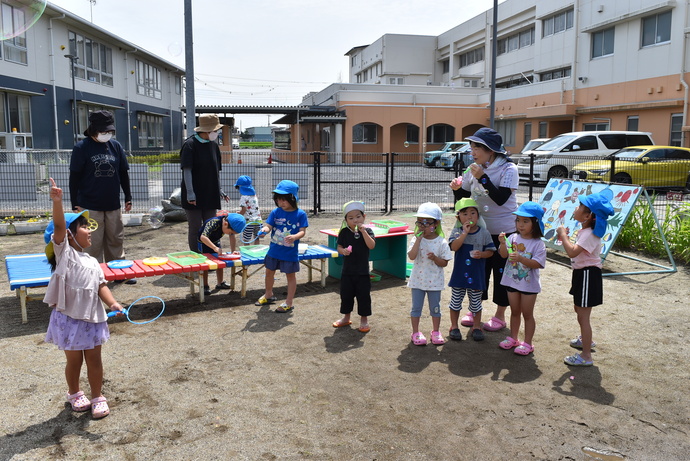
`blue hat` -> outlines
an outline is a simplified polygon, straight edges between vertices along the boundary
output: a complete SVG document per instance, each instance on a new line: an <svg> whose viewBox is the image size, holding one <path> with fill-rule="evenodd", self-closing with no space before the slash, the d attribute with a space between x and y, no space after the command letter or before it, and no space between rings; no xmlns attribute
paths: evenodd
<svg viewBox="0 0 690 461"><path fill-rule="evenodd" d="M544 214L544 210L542 206L532 201L528 201L519 206L519 207L513 214L524 217L531 217L536 218L541 230L542 235L544 235L544 224L542 220Z"/></svg>
<svg viewBox="0 0 690 461"><path fill-rule="evenodd" d="M251 177L246 175L241 175L237 180L234 187L239 187L240 194L245 195L256 195L255 190L252 185L252 181Z"/></svg>
<svg viewBox="0 0 690 461"><path fill-rule="evenodd" d="M579 196L578 198L581 204L589 208L591 212L595 214L596 220L593 233L601 239L605 234L607 226L607 219L614 214L614 210L608 198L601 193L594 193L587 196Z"/></svg>
<svg viewBox="0 0 690 461"><path fill-rule="evenodd" d="M54 246L51 237L54 232L54 220L51 220L44 232L44 241L47 245L45 251L46 256L50 259L54 256ZM84 210L79 213L64 213L66 228L67 228L80 216L84 215L87 220L89 219L89 210Z"/></svg>
<svg viewBox="0 0 690 461"><path fill-rule="evenodd" d="M287 180L283 180L278 183L277 188L272 191L278 194L287 195L292 194L295 198L296 201L299 201L298 193L299 189L299 185L293 181Z"/></svg>
<svg viewBox="0 0 690 461"><path fill-rule="evenodd" d="M485 145L491 151L502 154L506 154L506 151L503 146L503 141L501 135L496 131L490 128L485 128L480 129L474 133L474 135L466 137L465 140L473 141L473 142Z"/></svg>
<svg viewBox="0 0 690 461"><path fill-rule="evenodd" d="M241 215L237 213L229 213L227 216L227 220L230 228L237 233L240 234L244 231L246 224L246 219Z"/></svg>

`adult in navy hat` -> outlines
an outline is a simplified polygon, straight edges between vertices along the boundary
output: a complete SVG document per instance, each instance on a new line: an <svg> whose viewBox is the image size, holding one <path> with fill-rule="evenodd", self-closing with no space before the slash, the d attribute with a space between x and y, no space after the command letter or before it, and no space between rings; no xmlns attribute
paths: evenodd
<svg viewBox="0 0 690 461"><path fill-rule="evenodd" d="M519 178L516 165L509 160L501 135L497 131L486 127L478 130L471 136L464 138L470 142L473 162L460 177L454 179L450 185L454 192L456 201L469 196L477 202L482 217L496 247L500 245L498 237L501 233L509 235L516 230L514 213L518 209L516 193L518 188ZM489 281L492 274L494 279L492 300L497 306L495 315L482 325L486 331L498 331L506 326L505 311L509 303L506 289L501 284L506 259L501 257L499 252L494 252L493 256L485 261L486 286L489 286ZM473 320L468 313L461 321L462 326L473 326ZM484 291L482 299L488 299L488 291Z"/></svg>
<svg viewBox="0 0 690 461"><path fill-rule="evenodd" d="M98 222L98 228L91 233L91 246L84 250L100 262L123 259L125 255L123 244L124 240L124 226L122 220L122 208L120 198L120 190L124 193L124 209L129 212L132 208L132 196L130 188L129 167L124 150L120 143L113 138L115 131L114 118L111 112L104 110L89 113L89 125L84 132L85 138L76 144L73 149L70 164L69 187L73 211L79 212L89 210L90 218Z"/></svg>

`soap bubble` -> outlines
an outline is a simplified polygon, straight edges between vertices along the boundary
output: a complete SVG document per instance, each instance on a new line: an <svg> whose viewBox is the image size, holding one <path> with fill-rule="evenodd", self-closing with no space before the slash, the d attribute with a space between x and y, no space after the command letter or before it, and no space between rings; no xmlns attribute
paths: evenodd
<svg viewBox="0 0 690 461"><path fill-rule="evenodd" d="M500 268L499 270L499 274L500 272L502 275L503 271L503 268Z"/></svg>
<svg viewBox="0 0 690 461"><path fill-rule="evenodd" d="M490 211L489 210L489 206L487 205L486 205L483 207L483 211L486 212Z"/></svg>
<svg viewBox="0 0 690 461"><path fill-rule="evenodd" d="M486 178L482 178L481 180L482 184L486 184L487 180L486 182Z"/></svg>
<svg viewBox="0 0 690 461"><path fill-rule="evenodd" d="M465 264L467 265L471 265L471 263L470 259L466 259Z"/></svg>
<svg viewBox="0 0 690 461"><path fill-rule="evenodd" d="M468 283L472 284L473 283L473 279L472 278L468 278Z"/></svg>
<svg viewBox="0 0 690 461"><path fill-rule="evenodd" d="M176 57L181 55L183 50L183 49L182 45L178 42L177 41L170 43L168 46L168 51L171 55Z"/></svg>
<svg viewBox="0 0 690 461"><path fill-rule="evenodd" d="M407 147L405 148L409 147L410 143L407 141L405 141L403 145L405 146L403 147Z"/></svg>
<svg viewBox="0 0 690 461"><path fill-rule="evenodd" d="M47 0L17 0L9 4L3 3L3 14L12 17L3 17L0 27L0 40L6 40L16 37L25 43L14 43L17 45L26 46L24 33L36 23L46 9Z"/></svg>
<svg viewBox="0 0 690 461"><path fill-rule="evenodd" d="M153 207L148 210L149 216L149 223L152 229L156 229L160 228L165 220L165 216L163 212L162 207Z"/></svg>

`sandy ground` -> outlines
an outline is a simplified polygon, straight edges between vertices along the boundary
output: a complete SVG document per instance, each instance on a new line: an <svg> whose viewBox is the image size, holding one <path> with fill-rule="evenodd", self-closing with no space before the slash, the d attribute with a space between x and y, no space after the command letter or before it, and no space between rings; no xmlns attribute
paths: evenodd
<svg viewBox="0 0 690 461"><path fill-rule="evenodd" d="M104 346L105 386L112 415L96 421L87 413L74 413L65 405L64 354L43 341L50 310L40 301L29 301L29 324L22 324L18 300L9 289L3 264L0 279L0 421L0 460L48 459L207 460L313 460L506 459L571 460L597 459L686 460L690 449L688 388L690 347L687 315L690 274L686 267L673 274L620 275L605 278L605 304L593 310L594 338L599 344L593 368L568 368L561 360L574 351L567 342L579 332L568 289L571 271L560 254L551 252L536 309L535 354L522 358L497 347L508 332L488 333L485 341L448 342L442 346L415 347L410 343L409 292L403 281L386 275L373 287L374 313L369 334L350 328L333 329L331 323L339 317L338 281L329 277L326 287L306 282L306 271L300 272L295 312L283 315L253 304L263 292L263 271L250 278L247 299L236 293L213 293L204 305L190 295L187 282L172 276L144 278L135 286L113 285L116 297L124 304L149 293L166 299L165 315L150 325L133 325L121 319L111 320L111 340ZM126 228L128 257L138 259L184 250L186 223L176 223L156 230L142 226ZM42 252L41 235L0 237L2 255ZM307 242L326 244L326 238L318 229L336 227L341 219L336 216L311 217ZM611 255L604 268L616 273L648 269L647 265ZM278 276L276 283L278 298L284 298L285 277ZM432 326L427 311L420 322L426 335ZM441 331L448 331L448 317L445 309ZM446 306L451 292L445 291L442 300ZM411 225L413 217L396 216ZM495 306L484 304L490 315Z"/></svg>

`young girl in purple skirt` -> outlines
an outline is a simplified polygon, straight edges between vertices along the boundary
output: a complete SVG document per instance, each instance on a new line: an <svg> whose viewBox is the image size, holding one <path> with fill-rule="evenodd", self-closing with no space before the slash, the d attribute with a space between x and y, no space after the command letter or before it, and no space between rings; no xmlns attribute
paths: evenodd
<svg viewBox="0 0 690 461"><path fill-rule="evenodd" d="M106 398L102 395L103 371L101 347L109 338L106 312L101 301L114 311L122 311L122 307L114 298L106 283L103 272L97 260L83 251L92 244L88 210L77 213L64 213L62 202L63 191L56 184L51 177L50 197L53 203L53 219L43 235L46 242L46 255L53 271L44 300L52 309L45 341L56 345L65 352L66 360L65 375L68 387L67 400L74 411L91 411L93 418L101 418L110 414ZM80 374L83 361L86 361L88 379L91 390L91 400L80 389Z"/></svg>

